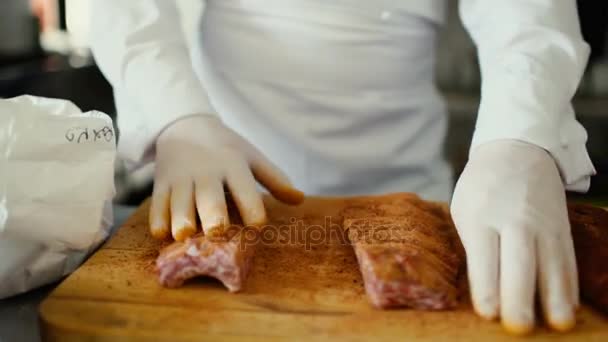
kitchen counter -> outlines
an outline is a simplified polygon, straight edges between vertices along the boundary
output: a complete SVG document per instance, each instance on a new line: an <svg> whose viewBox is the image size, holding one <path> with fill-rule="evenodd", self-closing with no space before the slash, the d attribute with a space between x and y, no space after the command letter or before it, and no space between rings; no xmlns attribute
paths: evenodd
<svg viewBox="0 0 608 342"><path fill-rule="evenodd" d="M38 305L59 283L55 283L29 292L25 294L4 300L0 300L0 342L28 342L40 341L40 335L38 323ZM121 225L133 212L135 208L124 206L114 206L115 223L112 231L112 235Z"/></svg>

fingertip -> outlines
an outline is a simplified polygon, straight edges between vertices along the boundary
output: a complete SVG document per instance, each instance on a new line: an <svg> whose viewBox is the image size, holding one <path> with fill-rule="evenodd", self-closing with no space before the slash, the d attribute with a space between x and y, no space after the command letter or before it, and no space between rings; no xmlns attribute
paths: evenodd
<svg viewBox="0 0 608 342"><path fill-rule="evenodd" d="M473 307L478 316L479 316L486 320L492 321L498 318L498 300L496 296L487 296L484 298L473 300Z"/></svg>
<svg viewBox="0 0 608 342"><path fill-rule="evenodd" d="M226 178L226 182L244 224L251 226L264 225L267 221L265 207L262 195L257 189L256 180L248 164L233 167Z"/></svg>
<svg viewBox="0 0 608 342"><path fill-rule="evenodd" d="M245 220L245 224L252 227L260 227L266 224L268 221L265 210L251 210L244 216L248 217Z"/></svg>
<svg viewBox="0 0 608 342"><path fill-rule="evenodd" d="M558 332L564 333L573 330L576 325L576 321L574 319L570 321L558 322L548 321L550 327L554 330Z"/></svg>
<svg viewBox="0 0 608 342"><path fill-rule="evenodd" d="M508 305L504 308L502 308L500 314L502 322L501 321L502 325L506 331L512 334L517 335L525 335L530 333L534 330L535 322L535 317L534 312L532 306L528 309L524 309L513 307L511 306L509 309Z"/></svg>
<svg viewBox="0 0 608 342"><path fill-rule="evenodd" d="M473 241L470 236L464 243L468 242L467 247L467 259L469 282L471 297L474 309L478 315L485 319L490 320L496 319L499 315L500 299L499 293L498 262L498 236L493 233L479 229L480 232Z"/></svg>
<svg viewBox="0 0 608 342"><path fill-rule="evenodd" d="M286 175L278 168L258 152L258 156L252 163L252 172L256 180L261 184L279 201L289 205L299 205L304 201L305 197L303 192L295 188Z"/></svg>
<svg viewBox="0 0 608 342"><path fill-rule="evenodd" d="M298 205L302 203L305 198L305 194L301 191L292 186L290 183L281 183L274 181L268 181L261 182L268 190L272 196L281 202L290 205Z"/></svg>
<svg viewBox="0 0 608 342"><path fill-rule="evenodd" d="M174 230L173 234L173 238L177 241L182 242L186 240L188 238L194 235L197 231L195 227L189 226L185 226Z"/></svg>
<svg viewBox="0 0 608 342"><path fill-rule="evenodd" d="M282 189L273 193L273 196L283 203L290 205L298 205L303 202L305 198L305 194L301 191L292 187Z"/></svg>
<svg viewBox="0 0 608 342"><path fill-rule="evenodd" d="M170 231L168 224L169 218L167 213L159 213L157 210L151 209L149 213L149 230L151 234L154 238L159 240L163 240L169 237Z"/></svg>
<svg viewBox="0 0 608 342"><path fill-rule="evenodd" d="M516 335L524 335L529 333L534 329L535 321L535 296L537 285L536 276L537 268L535 240L527 230L514 228L508 229L501 233L501 240L500 251L501 255L500 272L500 314L505 330Z"/></svg>
<svg viewBox="0 0 608 342"><path fill-rule="evenodd" d="M153 194L150 207L148 214L149 230L152 236L156 239L163 240L168 238L170 234L169 222L170 218L169 201L169 192L157 192Z"/></svg>
<svg viewBox="0 0 608 342"><path fill-rule="evenodd" d="M571 307L559 306L560 307L555 307L545 314L548 325L554 330L561 332L566 332L571 330L576 326L575 308Z"/></svg>
<svg viewBox="0 0 608 342"><path fill-rule="evenodd" d="M526 335L530 333L534 330L535 324L535 316L532 308L529 310L518 310L514 308L509 309L511 310L502 309L500 313L502 326L508 332L515 335Z"/></svg>
<svg viewBox="0 0 608 342"><path fill-rule="evenodd" d="M198 214L205 236L211 237L223 235L226 228L230 225L230 221L223 186L221 179L207 178L209 179L201 178L195 183L196 199L196 203Z"/></svg>
<svg viewBox="0 0 608 342"><path fill-rule="evenodd" d="M209 239L216 238L218 238L224 236L225 231L224 226L220 226L212 228L211 228L204 230L205 237Z"/></svg>
<svg viewBox="0 0 608 342"><path fill-rule="evenodd" d="M155 227L151 226L150 228L150 232L153 238L157 239L158 240L166 240L169 236L169 231L168 227L164 226L160 227Z"/></svg>
<svg viewBox="0 0 608 342"><path fill-rule="evenodd" d="M205 217L201 217L201 221L204 221L203 226L203 231L206 237L217 237L223 235L226 229L230 225L228 217L219 217L219 216L215 218Z"/></svg>
<svg viewBox="0 0 608 342"><path fill-rule="evenodd" d="M565 332L574 328L576 321L575 314L578 303L578 289L576 268L570 265L575 263L573 253L569 253L568 248L564 251L560 250L560 241L553 237L546 237L539 242L539 259L540 263L539 276L539 285L540 297L545 321L549 327L558 332Z"/></svg>
<svg viewBox="0 0 608 342"><path fill-rule="evenodd" d="M222 230L228 224L224 224L223 220L215 218L211 218L208 216L204 216L200 215L199 218L201 222L203 232L206 234L212 231L217 230Z"/></svg>
<svg viewBox="0 0 608 342"><path fill-rule="evenodd" d="M196 212L193 189L193 184L187 181L178 183L172 188L170 209L171 219L171 229L173 238L177 241L183 241L187 238L195 234L197 230Z"/></svg>
<svg viewBox="0 0 608 342"><path fill-rule="evenodd" d="M531 334L534 330L534 323L526 322L520 322L516 323L514 322L510 322L503 320L502 323L504 330L510 334L518 336L523 336Z"/></svg>

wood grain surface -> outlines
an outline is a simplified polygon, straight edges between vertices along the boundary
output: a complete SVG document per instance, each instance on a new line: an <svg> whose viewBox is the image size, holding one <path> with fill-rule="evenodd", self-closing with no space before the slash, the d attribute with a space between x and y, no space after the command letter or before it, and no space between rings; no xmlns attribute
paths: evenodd
<svg viewBox="0 0 608 342"><path fill-rule="evenodd" d="M445 312L425 312L409 310L380 311L371 307L366 298L354 254L350 246L330 232L341 224L340 213L346 200L338 198L310 198L300 207L287 207L267 198L266 203L271 226L284 228L282 235L265 234L256 254L253 269L243 292L231 295L216 281L209 279L195 279L179 289L165 289L158 285L153 263L162 244L152 239L148 231L147 204L143 205L110 240L80 268L63 282L42 304L40 309L41 325L45 341L196 341L341 340L504 341L513 341L522 339L506 335L498 323L485 321L475 316L466 300L458 310ZM577 329L567 334L553 333L540 326L529 340L592 341L608 341L608 320L583 306L578 315Z"/></svg>

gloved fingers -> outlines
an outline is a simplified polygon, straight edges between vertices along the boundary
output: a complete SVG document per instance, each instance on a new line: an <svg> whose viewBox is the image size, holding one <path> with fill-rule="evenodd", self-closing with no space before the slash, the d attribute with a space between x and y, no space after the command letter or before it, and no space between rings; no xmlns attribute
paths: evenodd
<svg viewBox="0 0 608 342"><path fill-rule="evenodd" d="M160 183L155 183L154 186L149 214L149 226L151 235L155 238L161 240L167 239L170 234L170 188Z"/></svg>
<svg viewBox="0 0 608 342"><path fill-rule="evenodd" d="M256 150L251 162L251 168L256 180L266 188L275 198L284 203L294 205L300 204L304 199L304 194L295 188L293 186L284 173L262 154Z"/></svg>
<svg viewBox="0 0 608 342"><path fill-rule="evenodd" d="M222 233L225 227L229 226L229 218L224 190L221 178L207 177L201 177L195 181L195 191L196 205L198 213L205 235L213 235L216 233Z"/></svg>
<svg viewBox="0 0 608 342"><path fill-rule="evenodd" d="M489 229L476 229L468 236L464 236L463 240L466 251L470 289L473 305L477 314L486 319L494 319L498 316L499 300L498 268L499 262L499 238L496 232Z"/></svg>
<svg viewBox="0 0 608 342"><path fill-rule="evenodd" d="M570 297L576 310L580 305L580 297L579 286L578 271L577 267L575 250L572 236L570 230L567 231L561 240L566 261L568 272L570 288Z"/></svg>
<svg viewBox="0 0 608 342"><path fill-rule="evenodd" d="M171 193L171 225L173 238L177 241L183 241L196 233L197 227L195 212L194 193L193 183L189 180L178 182L172 186Z"/></svg>
<svg viewBox="0 0 608 342"><path fill-rule="evenodd" d="M227 171L226 180L227 185L232 195L232 197L239 211L244 224L254 226L263 225L266 221L266 217L265 208L263 203L261 194L257 190L257 184L248 164L243 160L236 160L231 163Z"/></svg>
<svg viewBox="0 0 608 342"><path fill-rule="evenodd" d="M500 239L500 310L503 327L509 332L520 335L529 333L533 330L535 322L534 304L536 285L536 257L534 236L530 230L513 227L508 227L501 232Z"/></svg>
<svg viewBox="0 0 608 342"><path fill-rule="evenodd" d="M571 296L570 271L568 264L568 258L573 257L569 252L563 249L564 244L558 235L550 235L548 236L543 236L537 240L538 266L539 274L538 284L543 312L547 322L552 328L558 331L567 331L573 328L575 324L575 307Z"/></svg>

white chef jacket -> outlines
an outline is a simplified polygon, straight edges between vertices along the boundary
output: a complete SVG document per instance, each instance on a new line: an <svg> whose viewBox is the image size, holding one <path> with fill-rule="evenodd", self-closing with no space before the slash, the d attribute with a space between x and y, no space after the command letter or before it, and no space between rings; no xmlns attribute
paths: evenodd
<svg viewBox="0 0 608 342"><path fill-rule="evenodd" d="M446 129L446 109L434 84L435 42L437 27L444 20L445 1L359 0L207 0L196 46L189 48L179 25L179 16L173 0L94 0L92 15L92 47L99 66L115 88L121 137L119 152L133 166L153 160L155 139L164 128L184 116L203 113L216 115L260 149L290 175L295 184L309 194L344 195L398 191L415 191L430 199L449 200L452 176L441 152ZM553 156L568 190L586 191L595 171L586 151L586 132L576 119L570 102L585 68L590 49L581 36L575 0L460 0L460 16L477 46L482 74L481 100L472 148L493 140L514 139L541 146Z"/></svg>

